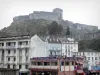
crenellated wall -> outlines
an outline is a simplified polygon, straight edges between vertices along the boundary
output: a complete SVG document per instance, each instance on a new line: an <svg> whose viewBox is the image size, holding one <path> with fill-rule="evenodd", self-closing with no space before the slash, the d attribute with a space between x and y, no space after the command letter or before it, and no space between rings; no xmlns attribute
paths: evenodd
<svg viewBox="0 0 100 75"><path fill-rule="evenodd" d="M32 19L43 19L47 20L56 21L62 20L62 14L63 10L59 8L55 8L53 11L53 12L39 11L35 11L32 13L28 15L18 16L14 17L13 20L14 21L22 21Z"/></svg>

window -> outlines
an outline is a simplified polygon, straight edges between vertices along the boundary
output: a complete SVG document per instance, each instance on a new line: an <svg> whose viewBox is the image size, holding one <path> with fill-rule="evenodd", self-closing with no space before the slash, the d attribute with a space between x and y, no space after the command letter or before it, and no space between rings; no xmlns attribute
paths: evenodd
<svg viewBox="0 0 100 75"><path fill-rule="evenodd" d="M26 45L28 45L28 41L26 41Z"/></svg>
<svg viewBox="0 0 100 75"><path fill-rule="evenodd" d="M92 56L92 62L94 60Z"/></svg>
<svg viewBox="0 0 100 75"><path fill-rule="evenodd" d="M74 62L72 62L72 65L74 65Z"/></svg>
<svg viewBox="0 0 100 75"><path fill-rule="evenodd" d="M90 53L87 54L90 55Z"/></svg>
<svg viewBox="0 0 100 75"><path fill-rule="evenodd" d="M75 65L78 65L77 61L76 63L75 61Z"/></svg>
<svg viewBox="0 0 100 75"><path fill-rule="evenodd" d="M19 69L21 69L21 67L23 66L19 65Z"/></svg>
<svg viewBox="0 0 100 75"><path fill-rule="evenodd" d="M11 43L9 42L8 41L7 46L11 46Z"/></svg>
<svg viewBox="0 0 100 75"><path fill-rule="evenodd" d="M81 52L79 54L81 57Z"/></svg>
<svg viewBox="0 0 100 75"><path fill-rule="evenodd" d="M25 68L28 69L28 65L26 65Z"/></svg>
<svg viewBox="0 0 100 75"><path fill-rule="evenodd" d="M22 45L22 42L19 42L19 45Z"/></svg>
<svg viewBox="0 0 100 75"><path fill-rule="evenodd" d="M13 66L13 69L17 68L16 67L15 63Z"/></svg>
<svg viewBox="0 0 100 75"><path fill-rule="evenodd" d="M59 40L57 38L57 42L59 42Z"/></svg>
<svg viewBox="0 0 100 75"><path fill-rule="evenodd" d="M99 54L97 53L96 51L95 55Z"/></svg>
<svg viewBox="0 0 100 75"><path fill-rule="evenodd" d="M16 58L14 57L13 61L16 61Z"/></svg>
<svg viewBox="0 0 100 75"><path fill-rule="evenodd" d="M16 50L14 50L14 55L16 52Z"/></svg>
<svg viewBox="0 0 100 75"><path fill-rule="evenodd" d="M65 62L65 65L69 65L69 62Z"/></svg>
<svg viewBox="0 0 100 75"><path fill-rule="evenodd" d="M70 53L67 54L70 56Z"/></svg>
<svg viewBox="0 0 100 75"><path fill-rule="evenodd" d="M52 55L52 52L50 52L50 55Z"/></svg>
<svg viewBox="0 0 100 75"><path fill-rule="evenodd" d="M26 61L28 61L28 56L26 56Z"/></svg>
<svg viewBox="0 0 100 75"><path fill-rule="evenodd" d="M4 46L4 43L0 43L0 46Z"/></svg>
<svg viewBox="0 0 100 75"><path fill-rule="evenodd" d="M28 53L28 49L26 47L25 52L26 55Z"/></svg>
<svg viewBox="0 0 100 75"><path fill-rule="evenodd" d="M10 65L8 63L7 68L10 68Z"/></svg>
<svg viewBox="0 0 100 75"><path fill-rule="evenodd" d="M57 62L55 62L55 65L57 65Z"/></svg>
<svg viewBox="0 0 100 75"><path fill-rule="evenodd" d="M55 54L56 56L56 52L55 50Z"/></svg>
<svg viewBox="0 0 100 75"><path fill-rule="evenodd" d="M19 60L21 63L22 60L22 56L19 56Z"/></svg>
<svg viewBox="0 0 100 75"><path fill-rule="evenodd" d="M95 60L97 60L97 57L95 57Z"/></svg>
<svg viewBox="0 0 100 75"><path fill-rule="evenodd" d="M20 57L22 54L22 49L20 49L19 51Z"/></svg>
<svg viewBox="0 0 100 75"><path fill-rule="evenodd" d="M10 57L8 57L8 61L10 61Z"/></svg>
<svg viewBox="0 0 100 75"><path fill-rule="evenodd" d="M53 40L49 39L50 42Z"/></svg>
<svg viewBox="0 0 100 75"><path fill-rule="evenodd" d="M61 62L62 67L64 64L64 62Z"/></svg>
<svg viewBox="0 0 100 75"><path fill-rule="evenodd" d="M32 65L36 65L36 62L31 62Z"/></svg>
<svg viewBox="0 0 100 75"><path fill-rule="evenodd" d="M56 66L57 66L57 62L51 62L51 65ZM49 61L48 64L49 66Z"/></svg>
<svg viewBox="0 0 100 75"><path fill-rule="evenodd" d="M4 54L4 50L2 50L2 54Z"/></svg>
<svg viewBox="0 0 100 75"><path fill-rule="evenodd" d="M8 50L8 54L10 54L10 50Z"/></svg>
<svg viewBox="0 0 100 75"><path fill-rule="evenodd" d="M74 43L74 48L76 46Z"/></svg>
<svg viewBox="0 0 100 75"><path fill-rule="evenodd" d="M90 57L88 57L88 60L90 60Z"/></svg>
<svg viewBox="0 0 100 75"><path fill-rule="evenodd" d="M42 65L42 62L37 62L37 65Z"/></svg>

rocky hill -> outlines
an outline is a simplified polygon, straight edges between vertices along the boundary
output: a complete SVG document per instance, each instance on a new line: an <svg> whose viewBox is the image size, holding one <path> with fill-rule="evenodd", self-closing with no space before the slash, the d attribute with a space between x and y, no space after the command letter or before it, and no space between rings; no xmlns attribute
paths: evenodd
<svg viewBox="0 0 100 75"><path fill-rule="evenodd" d="M49 20L38 19L36 20L32 19L34 20L28 20L20 21L16 22L18 21L15 22L15 21L11 23L11 25L9 27L5 28L0 31L0 37L14 36L27 35L32 35L36 34L47 35L48 30L47 27L49 25L53 22ZM95 26L85 25L84 24L74 23L67 20L62 20L59 22L57 23L60 24L63 28L63 34L61 35L65 35L67 27L71 28L70 29L71 35L72 36L76 38L81 34L84 34L85 33L97 31L99 29Z"/></svg>

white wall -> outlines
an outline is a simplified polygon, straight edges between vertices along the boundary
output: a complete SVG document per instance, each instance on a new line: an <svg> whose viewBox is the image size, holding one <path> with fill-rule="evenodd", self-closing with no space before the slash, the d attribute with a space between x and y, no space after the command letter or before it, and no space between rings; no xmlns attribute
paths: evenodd
<svg viewBox="0 0 100 75"><path fill-rule="evenodd" d="M30 46L30 58L37 57L44 57L48 56L47 53L46 47L46 43L41 40L36 34L35 37L34 35L31 39Z"/></svg>

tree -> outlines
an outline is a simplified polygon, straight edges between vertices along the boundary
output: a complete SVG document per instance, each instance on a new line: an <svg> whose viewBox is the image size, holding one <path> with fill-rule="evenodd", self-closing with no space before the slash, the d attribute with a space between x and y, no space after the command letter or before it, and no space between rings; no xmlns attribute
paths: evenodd
<svg viewBox="0 0 100 75"><path fill-rule="evenodd" d="M70 35L70 30L68 26L67 25L66 35Z"/></svg>
<svg viewBox="0 0 100 75"><path fill-rule="evenodd" d="M100 39L93 39L92 41L91 39L91 44L88 46L92 49L98 51L100 51Z"/></svg>
<svg viewBox="0 0 100 75"><path fill-rule="evenodd" d="M61 33L63 29L64 28L60 25L57 25L59 24L55 21L54 21L49 25L48 26L48 31L49 35L54 35L61 34Z"/></svg>

